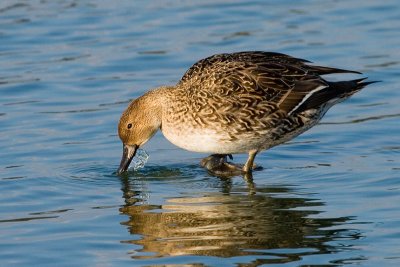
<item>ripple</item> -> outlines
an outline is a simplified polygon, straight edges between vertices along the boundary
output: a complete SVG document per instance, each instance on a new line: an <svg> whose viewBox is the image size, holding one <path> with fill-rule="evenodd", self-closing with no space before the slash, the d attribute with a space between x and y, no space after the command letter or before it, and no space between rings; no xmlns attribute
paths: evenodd
<svg viewBox="0 0 400 267"><path fill-rule="evenodd" d="M8 80L0 81L0 85L3 85L8 84L6 85L15 84L21 84L19 83L23 84L27 83L36 82L40 81L40 78L26 78L28 79L23 78L25 79Z"/></svg>
<svg viewBox="0 0 400 267"><path fill-rule="evenodd" d="M30 7L30 5L23 3L14 3L16 4L12 4L2 8L0 8L0 13L4 13L11 10L16 9Z"/></svg>
<svg viewBox="0 0 400 267"><path fill-rule="evenodd" d="M141 55L160 55L167 54L167 51L163 50L150 50L146 51L138 51L137 53Z"/></svg>
<svg viewBox="0 0 400 267"><path fill-rule="evenodd" d="M43 114L60 114L77 113L87 113L101 111L108 110L104 108L88 108L86 109L69 110L59 111L43 111L38 113Z"/></svg>
<svg viewBox="0 0 400 267"><path fill-rule="evenodd" d="M61 209L59 210L53 210L49 211L37 212L29 213L29 215L41 215L56 214L64 213L70 211L74 209Z"/></svg>
<svg viewBox="0 0 400 267"><path fill-rule="evenodd" d="M0 178L3 180L9 180L22 179L27 177L25 176L11 176L13 177L8 177Z"/></svg>
<svg viewBox="0 0 400 267"><path fill-rule="evenodd" d="M380 103L375 103L365 104L357 105L360 107L374 107L378 106L387 105L390 103L388 102L378 102Z"/></svg>
<svg viewBox="0 0 400 267"><path fill-rule="evenodd" d="M91 56L90 54L88 54L84 55L72 56L63 57L57 60L54 61L56 62L62 62L73 61L84 58L87 58Z"/></svg>
<svg viewBox="0 0 400 267"><path fill-rule="evenodd" d="M170 180L181 179L197 176L195 175L198 174L198 169L196 168L187 167L179 165L165 165L161 166L153 165L147 165L146 167L141 169L135 170L128 170L126 177L145 178L151 180L157 180L161 179L166 181Z"/></svg>
<svg viewBox="0 0 400 267"><path fill-rule="evenodd" d="M390 55L382 54L378 54L376 55L370 55L362 56L359 58L364 59L371 59L384 58L388 58L389 56Z"/></svg>
<svg viewBox="0 0 400 267"><path fill-rule="evenodd" d="M23 165L11 165L9 166L4 167L7 169L16 168L18 168L25 166Z"/></svg>
<svg viewBox="0 0 400 267"><path fill-rule="evenodd" d="M39 220L54 219L59 217L57 216L42 216L38 217L25 217L12 219L8 219L0 220L0 223L7 223L24 222L36 220Z"/></svg>
<svg viewBox="0 0 400 267"><path fill-rule="evenodd" d="M242 37L247 37L252 35L253 34L249 31L238 31L233 33L232 33L223 37L222 39L225 40L229 40Z"/></svg>
<svg viewBox="0 0 400 267"><path fill-rule="evenodd" d="M329 125L352 124L361 123L367 121L376 120L380 120L389 118L393 118L400 117L400 113L398 114L388 114L377 116L372 116L364 118L347 121L339 122L324 122L318 123L321 125Z"/></svg>
<svg viewBox="0 0 400 267"><path fill-rule="evenodd" d="M29 100L25 101L22 101L7 103L2 104L5 106L19 105L28 104L35 103L39 103L42 101L36 100Z"/></svg>
<svg viewBox="0 0 400 267"><path fill-rule="evenodd" d="M77 183L82 184L91 185L93 184L101 186L105 186L114 185L119 183L119 178L113 174L117 167L113 168L108 166L109 165L105 163L95 162L81 162L77 163L66 164L61 166L55 170L54 176L56 176L58 180L64 183L69 185Z"/></svg>
<svg viewBox="0 0 400 267"><path fill-rule="evenodd" d="M100 107L107 106L118 106L124 104L130 103L133 100L131 99L127 99L129 100L118 101L110 103L105 103L99 104Z"/></svg>
<svg viewBox="0 0 400 267"><path fill-rule="evenodd" d="M370 68L388 67L398 65L400 62L400 61L387 61L389 62L385 62L377 64L373 64L365 65L365 67Z"/></svg>

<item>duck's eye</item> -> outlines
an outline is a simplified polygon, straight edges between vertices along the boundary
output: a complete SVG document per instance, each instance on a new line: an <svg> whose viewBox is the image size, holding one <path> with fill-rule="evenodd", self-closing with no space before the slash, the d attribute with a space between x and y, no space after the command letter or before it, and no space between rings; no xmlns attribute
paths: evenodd
<svg viewBox="0 0 400 267"><path fill-rule="evenodd" d="M132 128L132 124L130 122L127 126L128 129Z"/></svg>

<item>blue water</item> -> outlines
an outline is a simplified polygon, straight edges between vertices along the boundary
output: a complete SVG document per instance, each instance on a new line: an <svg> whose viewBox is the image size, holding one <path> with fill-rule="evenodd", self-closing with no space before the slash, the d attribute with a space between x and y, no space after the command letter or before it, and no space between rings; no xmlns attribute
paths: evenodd
<svg viewBox="0 0 400 267"><path fill-rule="evenodd" d="M379 1L247 1L38 1L6 1L0 4L0 266L255 266L273 264L284 266L341 266L345 265L378 266L398 266L400 262L400 107L400 29L400 6L397 0ZM145 168L123 177L115 176L122 150L116 129L120 115L130 100L157 86L176 83L187 69L197 60L216 53L243 50L260 50L281 52L329 66L358 70L380 83L370 85L349 100L331 109L320 124L293 141L260 154L255 161L265 169L254 173L254 183L248 183L241 177L226 179L211 176L199 166L200 159L206 155L184 151L171 144L159 133L144 147L150 156ZM234 161L245 162L246 155L236 155ZM355 75L341 75L330 79L360 77Z"/></svg>

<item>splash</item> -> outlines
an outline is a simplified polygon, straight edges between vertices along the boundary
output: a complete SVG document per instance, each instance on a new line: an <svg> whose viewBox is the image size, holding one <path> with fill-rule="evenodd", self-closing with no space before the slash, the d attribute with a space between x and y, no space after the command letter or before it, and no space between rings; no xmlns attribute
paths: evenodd
<svg viewBox="0 0 400 267"><path fill-rule="evenodd" d="M149 156L146 151L142 149L138 149L135 156L130 165L131 165L131 168L135 171L139 169L143 168L148 160Z"/></svg>

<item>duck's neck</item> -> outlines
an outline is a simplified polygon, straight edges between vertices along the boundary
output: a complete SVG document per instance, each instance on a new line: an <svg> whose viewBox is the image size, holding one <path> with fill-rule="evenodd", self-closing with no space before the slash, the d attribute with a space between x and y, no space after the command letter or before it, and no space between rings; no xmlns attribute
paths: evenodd
<svg viewBox="0 0 400 267"><path fill-rule="evenodd" d="M169 100L168 96L174 87L163 86L155 89L151 90L145 94L140 98L144 109L148 110L152 113L147 115L152 116L152 122L153 126L155 126L159 129L161 128L163 113L168 107Z"/></svg>

